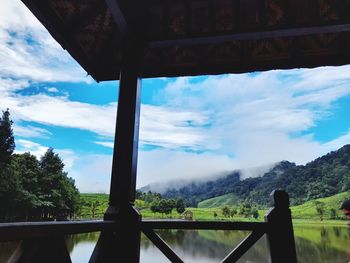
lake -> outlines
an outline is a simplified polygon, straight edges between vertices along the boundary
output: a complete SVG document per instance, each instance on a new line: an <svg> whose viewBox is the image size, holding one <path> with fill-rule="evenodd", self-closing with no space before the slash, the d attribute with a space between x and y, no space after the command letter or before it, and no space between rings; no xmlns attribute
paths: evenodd
<svg viewBox="0 0 350 263"><path fill-rule="evenodd" d="M158 232L178 254L185 262L208 263L219 262L250 232L240 231L217 231L201 230L197 231L191 230L167 230ZM350 230L346 227L324 226L294 225L298 262L305 263L346 263L350 262ZM67 245L70 252L73 263L87 263L89 258L100 233L89 233L87 234L73 235L67 237ZM239 262L252 263L256 262L263 263L268 262L268 252L266 238L263 237L247 252ZM169 262L165 256L144 236L142 236L141 251L141 263L158 263ZM6 262L8 257L16 247L16 243L0 243L0 263Z"/></svg>

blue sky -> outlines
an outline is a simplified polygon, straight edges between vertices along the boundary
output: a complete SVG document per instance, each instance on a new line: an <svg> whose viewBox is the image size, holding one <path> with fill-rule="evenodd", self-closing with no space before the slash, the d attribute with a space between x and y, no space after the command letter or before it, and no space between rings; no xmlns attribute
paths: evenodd
<svg viewBox="0 0 350 263"><path fill-rule="evenodd" d="M282 159L304 164L324 154L350 142L350 66L344 66L244 74L194 77L147 79L143 80L138 178L137 183L139 187L149 183L211 176L235 169L243 169L245 176L253 176ZM82 192L108 192L114 131L118 96L118 81L96 83L52 38L19 0L3 2L0 12L0 109L9 108L14 122L17 152L29 151L40 157L48 147L53 147L63 159L67 170Z"/></svg>

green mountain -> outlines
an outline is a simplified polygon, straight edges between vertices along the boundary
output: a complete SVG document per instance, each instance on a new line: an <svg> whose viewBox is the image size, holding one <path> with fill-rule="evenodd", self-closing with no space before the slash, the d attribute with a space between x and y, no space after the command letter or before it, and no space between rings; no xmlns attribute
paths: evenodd
<svg viewBox="0 0 350 263"><path fill-rule="evenodd" d="M241 172L235 171L222 178L205 182L192 183L177 189L170 189L163 193L163 197L168 198L174 198L179 197L183 199L188 206L197 206L201 201L231 193L238 199L263 206L269 206L269 195L273 189L281 189L285 190L289 193L292 205L298 205L310 200L331 196L346 191L350 190L350 145L346 145L338 150L329 153L305 165L296 165L287 161L283 161L277 164L262 176L253 178L241 179ZM215 199L207 202L215 202Z"/></svg>

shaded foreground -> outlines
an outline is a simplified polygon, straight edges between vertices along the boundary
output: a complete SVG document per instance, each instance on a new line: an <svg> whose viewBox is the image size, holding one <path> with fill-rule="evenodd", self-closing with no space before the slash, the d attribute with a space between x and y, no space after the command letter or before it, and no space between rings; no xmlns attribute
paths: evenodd
<svg viewBox="0 0 350 263"><path fill-rule="evenodd" d="M187 262L201 262L205 263L218 262L223 259L231 249L243 239L250 232L242 231L187 230L185 231L179 230L165 230L158 232L178 254ZM350 262L350 233L349 229L345 227L323 226L312 226L296 225L294 228L298 261L302 263L320 263L324 262L341 263ZM88 234L71 235L67 237L67 244L73 263L87 263L93 248L99 236L99 233L86 233ZM263 263L268 262L268 251L265 237L262 237L238 262L259 262ZM168 262L164 255L144 236L142 236L141 251L141 262L148 263L157 263ZM6 242L0 244L0 263L5 263L7 259L16 247L17 243Z"/></svg>

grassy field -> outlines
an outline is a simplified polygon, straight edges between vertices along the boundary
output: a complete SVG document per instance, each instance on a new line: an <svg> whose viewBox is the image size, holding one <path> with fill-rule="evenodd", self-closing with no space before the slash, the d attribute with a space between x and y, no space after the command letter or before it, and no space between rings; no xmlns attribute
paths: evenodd
<svg viewBox="0 0 350 263"><path fill-rule="evenodd" d="M104 213L106 210L108 206L108 199L109 195L107 194L92 194L82 193L81 195L80 193L81 203L82 205L80 213L79 218L86 219L98 219L102 218Z"/></svg>
<svg viewBox="0 0 350 263"><path fill-rule="evenodd" d="M208 199L198 203L198 208L212 208L224 206L230 206L228 207L237 206L235 205L239 204L240 200L235 194L231 193L229 194L228 194L212 198Z"/></svg>
<svg viewBox="0 0 350 263"><path fill-rule="evenodd" d="M324 213L323 218L324 220L337 219L343 219L344 217L342 213L339 209L342 202L350 197L350 192L344 192L339 194L325 198L322 198L310 201L298 206L291 207L292 214L294 219L309 219L316 220L320 219L320 215L317 213L316 206L316 202L320 202L324 204ZM335 217L331 215L331 210L334 209L336 214Z"/></svg>
<svg viewBox="0 0 350 263"><path fill-rule="evenodd" d="M294 224L312 224L335 225L343 225L347 223L339 208L341 204L345 199L350 198L350 192L345 192L330 197L313 200L298 206L291 207ZM224 217L222 213L222 207L226 205L230 207L235 198L233 195L226 195L218 198L214 198L206 200L200 203L200 207L196 208L185 208L193 213L193 220L219 220L242 221L263 221L266 210L259 210L259 216L257 219L249 218L245 218L240 216L228 217ZM80 218L89 219L95 219L102 218L104 212L107 208L108 204L108 194L81 194L82 206ZM136 200L136 206L138 207L143 218L167 218L178 219L182 217L174 210L170 215L163 215L159 213L153 213L142 200ZM324 210L323 221L320 220L320 215L317 213L315 201L324 203ZM337 215L332 217L331 212L330 212L333 207ZM215 204L221 206L219 207L214 207ZM226 197L228 201L222 200Z"/></svg>

